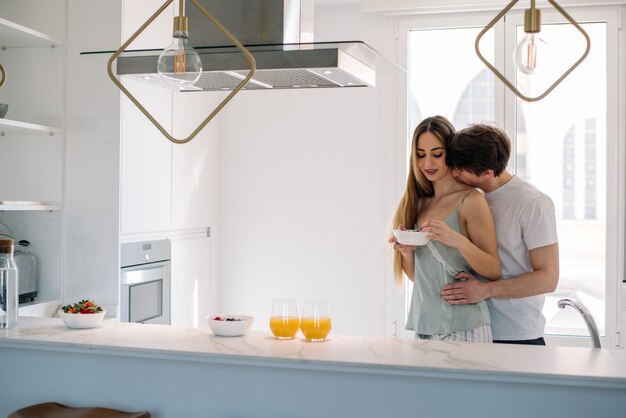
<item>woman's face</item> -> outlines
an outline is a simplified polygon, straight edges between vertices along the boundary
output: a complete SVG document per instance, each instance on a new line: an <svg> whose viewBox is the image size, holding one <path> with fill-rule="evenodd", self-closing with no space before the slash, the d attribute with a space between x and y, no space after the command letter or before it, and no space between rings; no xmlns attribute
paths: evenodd
<svg viewBox="0 0 626 418"><path fill-rule="evenodd" d="M449 170L445 163L445 148L437 136L429 132L424 132L418 137L416 147L416 154L418 166L423 175L430 181L434 182L439 179L448 174Z"/></svg>

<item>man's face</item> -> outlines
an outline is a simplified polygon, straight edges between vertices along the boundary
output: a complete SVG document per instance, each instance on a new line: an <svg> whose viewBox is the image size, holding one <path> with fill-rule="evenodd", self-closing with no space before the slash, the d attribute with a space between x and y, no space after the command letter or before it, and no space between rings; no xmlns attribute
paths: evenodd
<svg viewBox="0 0 626 418"><path fill-rule="evenodd" d="M487 178L486 174L477 175L471 172L461 169L456 168L452 170L452 175L458 182L466 184L470 186L475 187L482 188L481 185L483 185Z"/></svg>

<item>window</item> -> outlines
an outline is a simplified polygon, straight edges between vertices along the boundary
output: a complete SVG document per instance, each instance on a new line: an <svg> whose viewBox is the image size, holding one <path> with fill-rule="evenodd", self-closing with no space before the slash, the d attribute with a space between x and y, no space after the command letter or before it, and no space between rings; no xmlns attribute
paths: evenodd
<svg viewBox="0 0 626 418"><path fill-rule="evenodd" d="M615 196L623 194L624 162L623 148L618 145L618 107L620 94L610 94L620 87L616 69L625 52L618 49L617 9L596 8L567 9L580 22L591 38L592 48L586 60L544 99L533 103L522 102L500 82L478 59L474 51L474 39L483 26L493 15L424 16L402 22L408 42L400 47L407 55L409 101L407 121L409 135L423 117L440 114L449 118L458 130L475 122L493 121L504 128L512 139L514 148L509 170L549 195L555 203L559 237L561 275L557 291L547 296L543 314L547 317L546 336L573 344L577 341L570 336L588 336L584 321L574 309L558 309L557 300L567 297L580 301L591 311L607 344L614 344L616 318L617 304L616 298L623 273L623 255L619 253L624 233L616 228L623 224L624 208L616 207L621 200ZM580 56L585 45L582 36L553 9L543 8L542 36L551 46L551 68L531 82L521 77L516 82L528 94L535 95L542 92ZM481 41L481 53L511 79L516 73L510 58L519 38L523 35L523 14L511 11L507 17L486 34ZM410 297L408 288L399 313L398 330L402 327ZM585 346L588 341L578 341Z"/></svg>
<svg viewBox="0 0 626 418"><path fill-rule="evenodd" d="M590 37L593 47L585 61L545 98L530 104L514 97L513 102L516 108L515 130L512 138L516 146L515 159L522 157L525 166L524 178L549 195L555 204L559 239L560 261L560 275L558 288L554 293L547 295L543 312L546 317L546 336L585 336L589 333L579 313L572 309L559 309L556 302L564 297L582 302L591 312L602 335L607 336L606 317L607 309L606 288L615 284L615 278L607 276L606 266L616 255L607 250L607 227L617 225L618 219L609 219L606 214L607 191L611 186L607 181L607 145L610 140L607 136L607 48L608 21L583 14L582 26ZM540 74L538 92L542 91L561 75L584 51L584 38L571 25L562 23L559 13L543 9L542 37L551 44L553 71ZM523 22L516 14L507 23L509 32L515 31L516 43L523 35ZM530 89L527 80L519 79L518 84ZM520 116L524 118L523 123L519 123Z"/></svg>
<svg viewBox="0 0 626 418"><path fill-rule="evenodd" d="M474 51L474 40L482 28L478 27L462 27L447 29L432 29L410 30L409 35L409 126L414 127L425 117L437 114L445 116L456 126L464 126L472 122L494 120L494 76L477 57ZM493 30L483 38L487 45L485 53L487 57L493 58L494 52Z"/></svg>
<svg viewBox="0 0 626 418"><path fill-rule="evenodd" d="M433 18L419 19L406 23L408 37L406 45L400 47L407 52L408 94L407 136L406 151L408 155L413 128L426 116L441 115L449 119L456 128L473 122L492 121L496 118L494 95L495 95L495 77L479 59L474 51L474 40L482 28L481 23L484 19L447 16L441 19ZM397 301L396 319L396 334L408 337L412 335L404 329L406 315L410 302L412 290L412 282L406 281L403 297ZM489 31L483 38L481 51L487 59L493 59L495 54L494 31ZM451 23L456 24L452 27L445 27Z"/></svg>

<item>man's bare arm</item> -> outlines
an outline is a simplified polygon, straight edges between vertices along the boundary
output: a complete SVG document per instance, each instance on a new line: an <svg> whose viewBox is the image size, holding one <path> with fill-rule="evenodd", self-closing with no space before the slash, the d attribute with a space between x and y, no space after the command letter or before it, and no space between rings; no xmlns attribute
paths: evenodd
<svg viewBox="0 0 626 418"><path fill-rule="evenodd" d="M456 278L468 280L460 281L444 286L440 295L451 304L461 304L476 303L489 298L520 298L554 292L558 283L559 273L559 258L558 243L529 250L529 257L533 271L510 279L487 282L480 282L469 273L460 273Z"/></svg>

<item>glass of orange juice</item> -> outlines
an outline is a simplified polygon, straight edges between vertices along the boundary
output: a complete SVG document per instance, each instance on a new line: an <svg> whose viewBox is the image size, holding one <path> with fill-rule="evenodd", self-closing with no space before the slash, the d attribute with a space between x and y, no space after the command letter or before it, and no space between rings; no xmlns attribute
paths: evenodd
<svg viewBox="0 0 626 418"><path fill-rule="evenodd" d="M322 300L310 300L304 302L301 321L301 328L302 332L308 341L315 342L324 341L331 330L331 324L329 304L328 301Z"/></svg>
<svg viewBox="0 0 626 418"><path fill-rule="evenodd" d="M272 311L270 319L270 328L275 337L280 340L293 339L297 333L300 326L300 322L296 299L274 299L273 302Z"/></svg>

